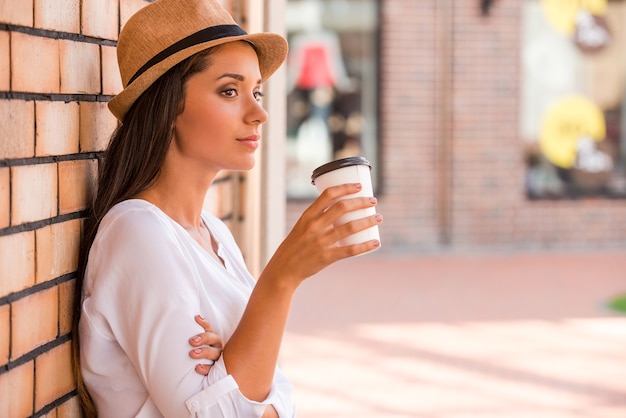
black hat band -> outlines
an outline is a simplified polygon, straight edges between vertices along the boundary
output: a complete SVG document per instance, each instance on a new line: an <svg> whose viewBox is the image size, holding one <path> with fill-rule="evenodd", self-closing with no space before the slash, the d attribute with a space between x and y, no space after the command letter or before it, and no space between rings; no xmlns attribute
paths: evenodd
<svg viewBox="0 0 626 418"><path fill-rule="evenodd" d="M237 25L218 25L203 29L173 44L156 55L140 68L129 80L128 85L129 85L150 68L169 57L180 51L199 44L223 38L247 35L247 32Z"/></svg>

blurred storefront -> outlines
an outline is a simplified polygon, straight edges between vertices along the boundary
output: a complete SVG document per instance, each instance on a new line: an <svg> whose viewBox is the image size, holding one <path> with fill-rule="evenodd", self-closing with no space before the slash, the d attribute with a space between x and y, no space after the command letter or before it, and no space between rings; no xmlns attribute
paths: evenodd
<svg viewBox="0 0 626 418"><path fill-rule="evenodd" d="M596 1L578 2L581 6L565 10L554 2L525 2L522 11L522 85L521 128L522 137L527 144L528 175L527 188L529 196L537 198L587 196L626 197L626 28L626 1Z"/></svg>
<svg viewBox="0 0 626 418"><path fill-rule="evenodd" d="M344 0L336 1L314 0L287 1L286 23L290 52L287 69L287 193L290 198L309 198L315 195L315 191L311 186L310 176L313 169L333 159L350 156L367 154L375 167L378 155L378 100L379 96L378 79L378 4L376 0Z"/></svg>
<svg viewBox="0 0 626 418"><path fill-rule="evenodd" d="M380 211L386 216L381 231L384 248L391 250L435 250L445 248L576 248L626 246L626 4L626 0L384 0L287 0L286 22L291 51L287 69L287 223L290 227L316 194L310 183L310 171L327 160L361 154L373 162Z"/></svg>

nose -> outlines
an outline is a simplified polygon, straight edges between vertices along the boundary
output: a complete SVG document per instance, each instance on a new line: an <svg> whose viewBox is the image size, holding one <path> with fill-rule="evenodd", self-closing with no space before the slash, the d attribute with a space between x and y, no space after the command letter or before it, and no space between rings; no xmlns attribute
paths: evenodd
<svg viewBox="0 0 626 418"><path fill-rule="evenodd" d="M250 103L250 108L248 114L248 119L250 123L259 124L263 124L268 120L269 116L268 112L265 109L260 101L253 97Z"/></svg>

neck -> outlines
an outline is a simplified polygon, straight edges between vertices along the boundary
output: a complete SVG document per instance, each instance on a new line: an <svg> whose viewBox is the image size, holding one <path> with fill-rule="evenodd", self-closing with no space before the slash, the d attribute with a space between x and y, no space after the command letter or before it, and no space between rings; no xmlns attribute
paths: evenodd
<svg viewBox="0 0 626 418"><path fill-rule="evenodd" d="M220 170L210 169L202 162L187 156L178 149L176 138L174 138L167 153L158 175L151 187L140 193L135 197L147 200L157 206L170 217L186 229L200 230L202 226L201 215L206 195L209 188L218 174Z"/></svg>
<svg viewBox="0 0 626 418"><path fill-rule="evenodd" d="M135 196L137 198L146 200L158 207L171 218L186 229L200 229L202 226L201 215L203 208L206 194L213 181L214 176L207 177L194 181L193 177L160 175L151 187Z"/></svg>

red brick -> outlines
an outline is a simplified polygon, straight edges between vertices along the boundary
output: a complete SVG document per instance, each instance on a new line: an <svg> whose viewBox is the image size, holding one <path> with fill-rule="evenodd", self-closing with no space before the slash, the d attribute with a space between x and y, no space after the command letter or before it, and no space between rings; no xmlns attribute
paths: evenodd
<svg viewBox="0 0 626 418"><path fill-rule="evenodd" d="M12 225L18 225L23 223L36 221L46 219L57 215L57 164L39 164L37 165L12 167L12 186L11 207Z"/></svg>
<svg viewBox="0 0 626 418"><path fill-rule="evenodd" d="M0 100L0 124L3 128L3 135L6 140L0 141L0 159L28 158L34 156L35 141L34 116L34 102L30 101L16 100Z"/></svg>
<svg viewBox="0 0 626 418"><path fill-rule="evenodd" d="M35 283L35 233L31 231L0 236L0 272L0 297L22 290L31 286Z"/></svg>
<svg viewBox="0 0 626 418"><path fill-rule="evenodd" d="M34 372L34 362L32 361L12 369L0 375L0 398L3 402L0 402L0 416L5 417L25 418L33 415Z"/></svg>
<svg viewBox="0 0 626 418"><path fill-rule="evenodd" d="M36 358L35 363L36 372L35 379L35 410L40 410L45 406L60 398L73 390L75 387L72 370L71 351L71 343L67 342L43 354Z"/></svg>
<svg viewBox="0 0 626 418"><path fill-rule="evenodd" d="M0 167L0 229L8 227L10 224L10 167Z"/></svg>
<svg viewBox="0 0 626 418"><path fill-rule="evenodd" d="M44 156L74 154L78 152L79 125L79 107L77 103L73 102L65 103L66 102L35 101L36 125L36 156Z"/></svg>
<svg viewBox="0 0 626 418"><path fill-rule="evenodd" d="M10 32L1 31L0 34L0 91L10 91Z"/></svg>
<svg viewBox="0 0 626 418"><path fill-rule="evenodd" d="M29 27L33 27L33 0L0 0L0 22L3 23L12 24Z"/></svg>
<svg viewBox="0 0 626 418"><path fill-rule="evenodd" d="M69 221L50 225L35 231L36 235L36 282L39 283L47 281L71 272L76 270L78 261L81 221L77 219Z"/></svg>
<svg viewBox="0 0 626 418"><path fill-rule="evenodd" d="M75 161L68 161L59 163L59 214L65 214L84 210L91 202L94 196L97 182L97 160L79 160Z"/></svg>
<svg viewBox="0 0 626 418"><path fill-rule="evenodd" d="M12 349L11 354L11 360L18 358L40 346L55 339L57 335L58 317L58 287L54 287L27 296L12 303L11 322L12 326L11 345Z"/></svg>
<svg viewBox="0 0 626 418"><path fill-rule="evenodd" d="M8 363L9 359L10 326L10 306L11 305L8 304L0 306L0 366Z"/></svg>
<svg viewBox="0 0 626 418"><path fill-rule="evenodd" d="M119 3L115 1L87 0L82 0L82 31L84 35L106 39L116 40L119 32Z"/></svg>
<svg viewBox="0 0 626 418"><path fill-rule="evenodd" d="M106 95L114 95L120 92L123 88L117 60L116 48L108 46L101 46L102 64L102 93Z"/></svg>
<svg viewBox="0 0 626 418"><path fill-rule="evenodd" d="M80 18L79 14L80 6L80 0L57 0L53 1L47 0L34 0L35 27L45 29L73 33L80 33Z"/></svg>
<svg viewBox="0 0 626 418"><path fill-rule="evenodd" d="M117 120L108 109L107 104L100 102L80 102L80 152L97 152L105 150L109 142L110 137L117 126Z"/></svg>
<svg viewBox="0 0 626 418"><path fill-rule="evenodd" d="M44 93L59 93L59 80L60 76L59 65L59 41L52 39L29 35L18 32L12 32L11 37L11 75L12 91L21 92Z"/></svg>
<svg viewBox="0 0 626 418"><path fill-rule="evenodd" d="M100 53L99 48L96 44L63 40L60 44L60 81L61 79L60 92L65 93L96 94L100 93Z"/></svg>
<svg viewBox="0 0 626 418"><path fill-rule="evenodd" d="M72 281L65 282L59 285L59 335L66 335L72 331L72 323L76 280L70 280Z"/></svg>
<svg viewBox="0 0 626 418"><path fill-rule="evenodd" d="M82 418L83 416L81 412L80 407L79 398L75 395L57 408L57 414L56 418Z"/></svg>

